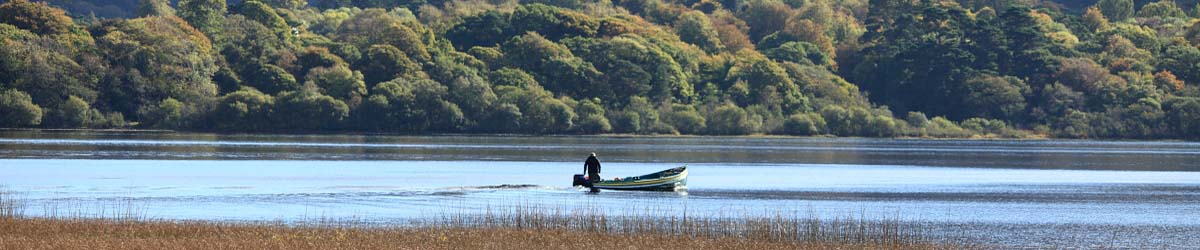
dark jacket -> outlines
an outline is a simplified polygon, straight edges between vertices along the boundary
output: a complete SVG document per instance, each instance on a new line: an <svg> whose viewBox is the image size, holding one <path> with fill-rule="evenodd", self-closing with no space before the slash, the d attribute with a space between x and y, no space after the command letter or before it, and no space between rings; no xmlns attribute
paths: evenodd
<svg viewBox="0 0 1200 250"><path fill-rule="evenodd" d="M597 174L601 172L601 167L600 163L597 158L593 156L589 156L585 162L585 171L590 174Z"/></svg>

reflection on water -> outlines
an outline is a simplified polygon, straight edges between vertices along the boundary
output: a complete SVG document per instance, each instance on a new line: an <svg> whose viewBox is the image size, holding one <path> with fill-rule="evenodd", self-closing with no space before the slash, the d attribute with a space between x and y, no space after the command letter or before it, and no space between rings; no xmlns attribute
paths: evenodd
<svg viewBox="0 0 1200 250"><path fill-rule="evenodd" d="M789 138L685 138L393 136L309 136L113 133L63 133L1 132L0 137L0 185L17 192L34 206L26 211L37 215L53 208L96 208L133 200L149 217L177 219L255 220L301 220L315 218L355 218L387 223L447 212L486 211L489 207L517 204L570 208L577 207L599 208L617 214L650 210L699 216L751 216L768 212L791 211L825 217L900 218L938 226L936 232L948 238L1012 245L1062 245L1187 248L1200 247L1192 241L1200 232L1200 144L1184 142L992 141ZM689 163L690 168L688 193L606 191L592 196L570 186L570 175L582 170L582 157L595 150L605 162L604 177L633 176Z"/></svg>
<svg viewBox="0 0 1200 250"><path fill-rule="evenodd" d="M1037 140L1031 141L909 140L856 138L752 138L730 137L669 137L642 138L574 136L544 137L512 136L381 136L359 135L230 135L175 133L47 133L20 131L0 131L0 158L131 159L251 159L348 160L574 161L587 152L600 152L604 160L612 162L846 164L1055 169L1153 170L1200 171L1200 142L1114 142L1070 140Z"/></svg>

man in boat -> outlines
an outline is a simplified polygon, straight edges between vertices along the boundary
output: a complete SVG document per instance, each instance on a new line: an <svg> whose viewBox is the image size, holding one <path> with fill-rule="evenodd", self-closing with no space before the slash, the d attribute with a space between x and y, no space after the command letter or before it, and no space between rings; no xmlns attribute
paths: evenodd
<svg viewBox="0 0 1200 250"><path fill-rule="evenodd" d="M592 152L585 162L585 170L588 175L588 180L593 183L601 180L599 174L601 171L601 167L600 163L596 157L596 153Z"/></svg>

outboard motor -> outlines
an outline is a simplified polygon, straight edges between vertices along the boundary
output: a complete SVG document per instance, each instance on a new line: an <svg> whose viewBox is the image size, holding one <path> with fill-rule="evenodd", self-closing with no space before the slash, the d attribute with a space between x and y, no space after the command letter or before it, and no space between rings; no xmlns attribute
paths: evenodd
<svg viewBox="0 0 1200 250"><path fill-rule="evenodd" d="M573 186L577 186L592 187L592 183L588 180L585 178L583 174L576 174L573 176L573 180L572 184Z"/></svg>

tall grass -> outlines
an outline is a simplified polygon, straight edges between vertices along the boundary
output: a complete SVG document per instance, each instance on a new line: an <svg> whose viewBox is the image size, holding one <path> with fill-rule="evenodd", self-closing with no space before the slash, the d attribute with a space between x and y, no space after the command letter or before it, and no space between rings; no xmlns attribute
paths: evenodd
<svg viewBox="0 0 1200 250"><path fill-rule="evenodd" d="M138 207L132 199L119 200L115 205L90 208L100 210L87 212L83 206L48 206L43 214L28 217L24 212L27 205L13 193L0 189L0 249L250 249L580 249L610 246L626 249L962 249L959 245L935 243L923 237L924 229L896 220L873 220L850 216L832 219L821 219L796 212L779 212L730 216L705 215L699 216L662 209L630 210L615 216L595 207L571 209L523 205L499 206L482 213L446 212L398 225L377 225L355 220L316 219L294 223L254 223L202 221L173 221L148 218L144 208Z"/></svg>
<svg viewBox="0 0 1200 250"><path fill-rule="evenodd" d="M699 216L682 211L651 208L639 210L629 210L619 214L610 214L598 208L588 207L574 209L525 205L514 205L490 209L482 213L458 212L447 212L415 221L420 227L441 228L506 228L544 230L563 230L607 234L638 235L665 235L692 238L729 238L741 240L787 242L810 244L863 244L894 248L931 243L930 230L916 223L906 222L899 219L869 219L864 216L843 216L835 218L820 218L810 213L802 213L797 210L787 211L769 211L761 213L735 212L728 214L710 214Z"/></svg>
<svg viewBox="0 0 1200 250"><path fill-rule="evenodd" d="M24 215L25 211L25 203L17 198L13 192L7 190L4 186L0 186L0 219L11 219L18 218Z"/></svg>

